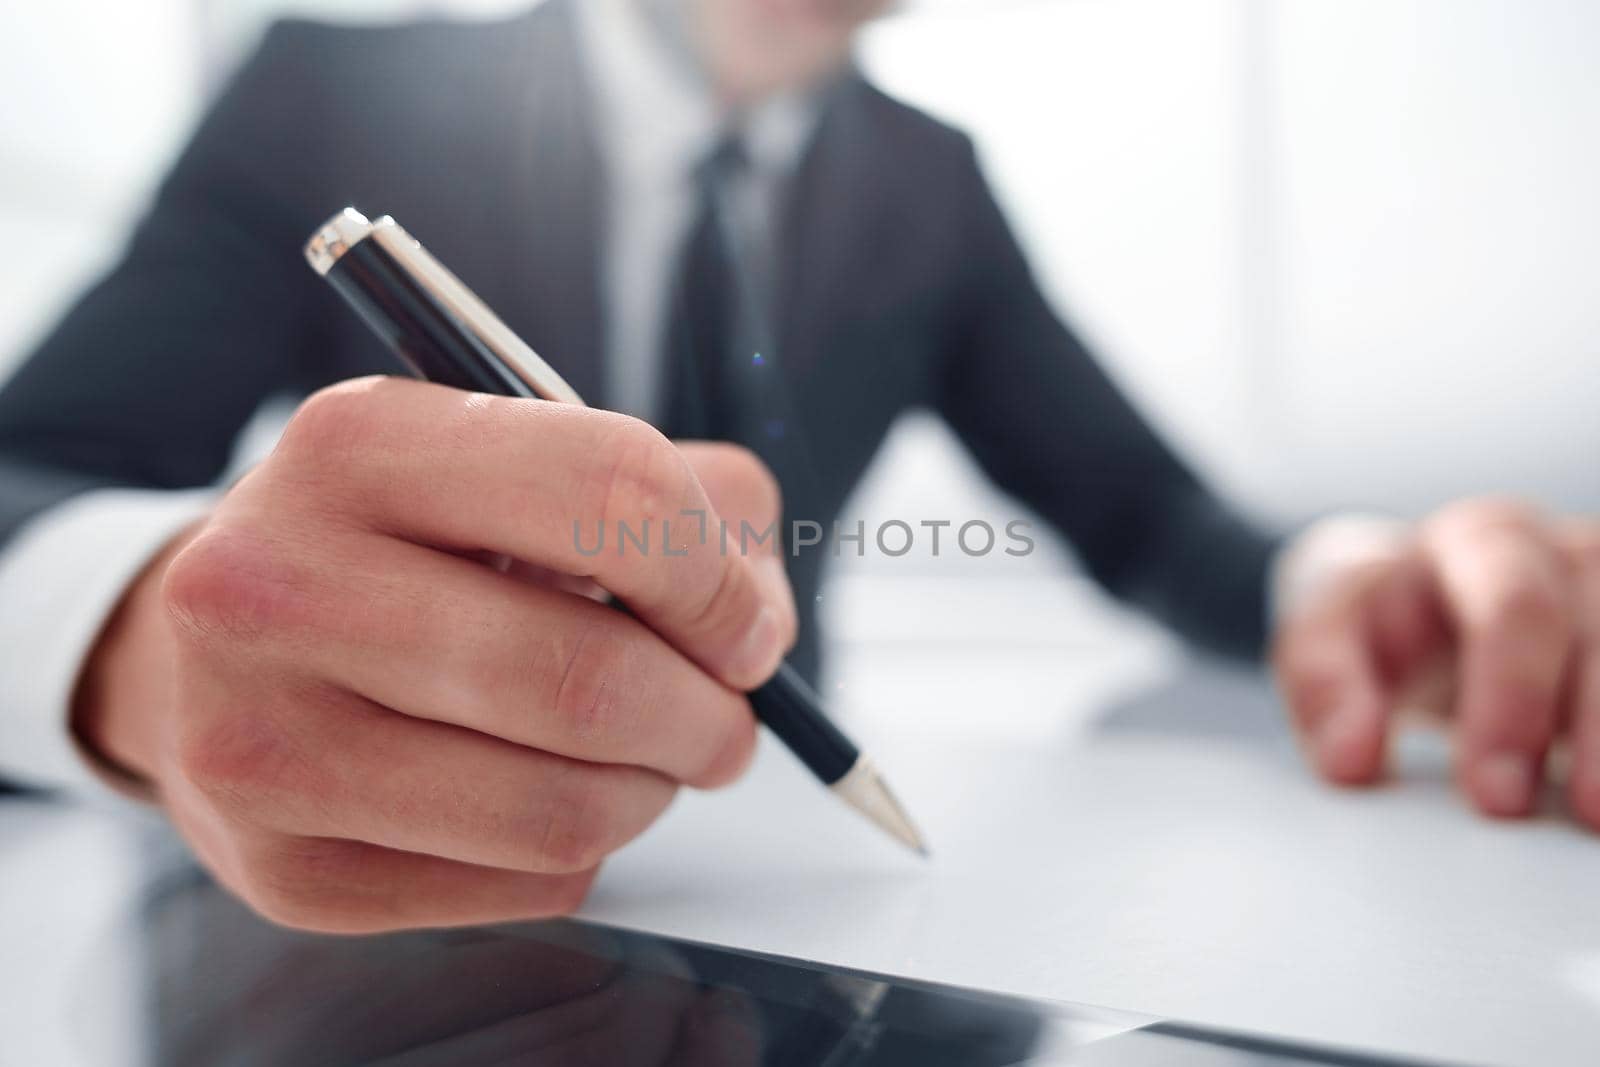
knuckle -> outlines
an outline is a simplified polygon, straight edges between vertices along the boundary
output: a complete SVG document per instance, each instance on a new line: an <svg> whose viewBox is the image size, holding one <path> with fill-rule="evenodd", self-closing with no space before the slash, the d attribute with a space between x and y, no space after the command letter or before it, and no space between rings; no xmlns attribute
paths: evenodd
<svg viewBox="0 0 1600 1067"><path fill-rule="evenodd" d="M1502 529L1528 530L1538 528L1543 520L1537 509L1522 501L1507 497L1486 496L1466 499L1449 504L1436 513L1435 523L1439 528L1470 533L1478 533Z"/></svg>
<svg viewBox="0 0 1600 1067"><path fill-rule="evenodd" d="M175 556L162 578L161 601L182 634L201 639L223 634L253 633L269 626L286 602L287 588L281 568L265 541L234 528L214 527L201 533Z"/></svg>
<svg viewBox="0 0 1600 1067"><path fill-rule="evenodd" d="M716 581L702 586L701 596L691 601L684 614L684 624L691 633L707 636L743 632L753 624L762 603L745 563L730 557L717 570Z"/></svg>
<svg viewBox="0 0 1600 1067"><path fill-rule="evenodd" d="M597 866L609 852L614 836L605 776L591 772L569 774L566 781L550 791L534 818L537 824L530 838L536 843L531 869L554 873L572 873L585 871Z"/></svg>
<svg viewBox="0 0 1600 1067"><path fill-rule="evenodd" d="M589 743L610 742L629 733L636 719L629 681L633 659L627 643L610 620L595 620L578 630L560 656L561 673L556 683L551 707L558 720L578 740Z"/></svg>
<svg viewBox="0 0 1600 1067"><path fill-rule="evenodd" d="M587 518L597 518L609 526L618 521L635 521L663 514L675 514L686 483L685 464L680 454L660 432L638 419L618 418L591 456L579 500Z"/></svg>
<svg viewBox="0 0 1600 1067"><path fill-rule="evenodd" d="M264 720L250 715L230 715L218 723L203 729L193 730L179 738L176 748L177 767L182 776L203 795L225 806L236 806L279 788L287 777L296 758L286 738Z"/></svg>
<svg viewBox="0 0 1600 1067"><path fill-rule="evenodd" d="M384 387L384 379L371 377L347 380L318 390L301 403L281 436L278 454L292 461L321 459L350 451L356 443L366 438L377 425L374 398Z"/></svg>
<svg viewBox="0 0 1600 1067"><path fill-rule="evenodd" d="M1564 593L1551 582L1525 580L1507 584L1495 591L1474 627L1480 637L1490 641L1520 642L1553 638L1565 632L1569 608Z"/></svg>

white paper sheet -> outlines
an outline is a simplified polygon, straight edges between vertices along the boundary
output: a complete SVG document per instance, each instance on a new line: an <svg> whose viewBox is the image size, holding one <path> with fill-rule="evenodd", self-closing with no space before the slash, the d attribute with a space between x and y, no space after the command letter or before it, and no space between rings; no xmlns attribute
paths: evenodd
<svg viewBox="0 0 1600 1067"><path fill-rule="evenodd" d="M897 718L852 721L929 835L933 862L908 857L836 804L770 739L749 779L725 793L685 796L660 826L611 861L585 913L593 919L684 938L922 979L1077 1002L1355 1048L1463 1062L1590 1066L1600 1061L1600 840L1555 816L1524 824L1494 824L1471 815L1454 795L1438 743L1408 744L1397 783L1372 792L1339 792L1315 783L1301 766L1268 690L1257 678L1196 668L1127 696L1113 697L1093 655L1053 674L932 657L866 671L874 702L898 691L913 701ZM1054 725L1029 731L980 728L986 717L1013 722L977 694L1038 702Z"/></svg>

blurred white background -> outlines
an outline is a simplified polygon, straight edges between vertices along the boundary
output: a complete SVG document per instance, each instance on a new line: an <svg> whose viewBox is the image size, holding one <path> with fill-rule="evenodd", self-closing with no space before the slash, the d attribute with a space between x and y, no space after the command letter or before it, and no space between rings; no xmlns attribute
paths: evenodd
<svg viewBox="0 0 1600 1067"><path fill-rule="evenodd" d="M1464 492L1514 492L1565 510L1600 511L1600 203L1600 5L1569 0L928 0L882 22L865 40L864 62L888 89L970 130L1051 294L1168 433L1215 478L1259 513L1285 522L1340 506L1415 513ZM206 97L276 13L372 20L443 9L471 16L520 6L505 0L143 0L138 5L58 0L0 8L0 240L25 252L0 259L0 353L19 357L90 276L106 264ZM916 634L999 626L1007 633L1039 632L995 606L1070 588L1036 584L1060 555L1050 551L1025 561L908 558L846 563L836 625L881 640L884 621L865 604L921 605L900 615ZM851 510L869 520L1008 515L935 423L913 419L901 428ZM992 610L925 612L923 600L975 595L966 585L903 586L898 581L982 576Z"/></svg>

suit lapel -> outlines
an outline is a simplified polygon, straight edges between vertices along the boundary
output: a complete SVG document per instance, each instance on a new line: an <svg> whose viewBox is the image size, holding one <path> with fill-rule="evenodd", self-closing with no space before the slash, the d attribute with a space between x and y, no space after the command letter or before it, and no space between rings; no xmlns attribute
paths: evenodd
<svg viewBox="0 0 1600 1067"><path fill-rule="evenodd" d="M858 73L851 73L834 89L790 192L782 231L777 308L782 355L793 386L804 392L837 329L879 305L879 283L892 273L905 245L904 216L884 179L882 147L875 142L866 95L873 91Z"/></svg>

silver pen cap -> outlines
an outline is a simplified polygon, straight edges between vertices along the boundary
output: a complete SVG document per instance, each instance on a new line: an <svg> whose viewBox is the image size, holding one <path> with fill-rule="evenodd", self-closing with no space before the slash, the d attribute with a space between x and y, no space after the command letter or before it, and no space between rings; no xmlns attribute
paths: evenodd
<svg viewBox="0 0 1600 1067"><path fill-rule="evenodd" d="M538 397L549 401L586 406L580 394L552 367L525 343L473 292L388 215L372 221L352 207L347 207L318 228L304 246L304 255L313 269L324 277L349 250L370 237L426 293L487 348Z"/></svg>

